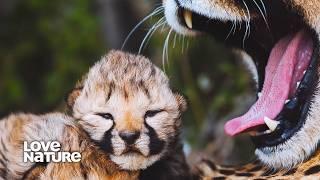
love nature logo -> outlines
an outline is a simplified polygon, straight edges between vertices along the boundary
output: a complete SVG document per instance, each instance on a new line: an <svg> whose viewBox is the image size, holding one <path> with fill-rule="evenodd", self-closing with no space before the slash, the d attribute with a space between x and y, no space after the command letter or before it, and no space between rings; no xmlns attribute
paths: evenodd
<svg viewBox="0 0 320 180"><path fill-rule="evenodd" d="M77 152L65 152L61 151L61 144L57 141L50 141L46 142L42 141L34 141L29 143L25 141L23 143L23 161L26 162L41 162L45 163L54 162L80 162L81 160L81 153Z"/></svg>

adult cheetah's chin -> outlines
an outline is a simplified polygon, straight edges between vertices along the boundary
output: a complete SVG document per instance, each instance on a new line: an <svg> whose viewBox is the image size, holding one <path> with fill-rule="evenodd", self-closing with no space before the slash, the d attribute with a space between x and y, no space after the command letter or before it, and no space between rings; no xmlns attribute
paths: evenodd
<svg viewBox="0 0 320 180"><path fill-rule="evenodd" d="M311 4L294 5L295 1L291 3L276 0L266 1L223 1L185 0L164 0L165 13L168 23L177 31L184 34L194 35L203 32L211 34L216 38L224 42L229 46L240 49L248 55L246 60L253 65L251 69L258 82L257 101L243 116L235 118L226 123L225 131L228 135L233 136L243 133L249 133L257 148L256 153L262 161L274 168L288 168L294 166L309 157L317 147L320 137L320 95L318 91L319 85L318 80L319 40L316 21L312 21L312 17L307 17L311 12L305 9L311 9Z"/></svg>

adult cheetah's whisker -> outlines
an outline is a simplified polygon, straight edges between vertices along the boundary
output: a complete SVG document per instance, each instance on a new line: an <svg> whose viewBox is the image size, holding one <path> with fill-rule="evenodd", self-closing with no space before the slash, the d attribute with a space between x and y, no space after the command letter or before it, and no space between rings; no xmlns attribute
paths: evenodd
<svg viewBox="0 0 320 180"><path fill-rule="evenodd" d="M167 58L167 64L168 62L168 45L171 33L172 33L173 29L171 28L169 31L164 43L163 49L162 60L163 69L165 72L165 58Z"/></svg>
<svg viewBox="0 0 320 180"><path fill-rule="evenodd" d="M262 11L262 10L259 5L256 1L257 0L253 0L253 1L257 7L262 16L269 31L270 31L269 28L270 30L269 25L268 23L265 15Z"/></svg>
<svg viewBox="0 0 320 180"><path fill-rule="evenodd" d="M140 45L138 53L140 54L142 51L145 43L146 44L147 44L149 40L152 36L155 31L162 25L166 23L164 19L164 17L163 17L157 21L148 31Z"/></svg>
<svg viewBox="0 0 320 180"><path fill-rule="evenodd" d="M267 11L264 3L263 0L260 0L260 2L262 5L263 10L266 17L267 17Z"/></svg>
<svg viewBox="0 0 320 180"><path fill-rule="evenodd" d="M159 6L161 7L158 7L148 15L145 17L138 23L137 24L129 33L125 39L122 45L121 49L123 49L127 43L127 42L134 32L146 21L153 16L157 15L163 12L164 11L164 7L163 6Z"/></svg>
<svg viewBox="0 0 320 180"><path fill-rule="evenodd" d="M175 33L174 37L173 48L175 48L176 44L177 33Z"/></svg>
<svg viewBox="0 0 320 180"><path fill-rule="evenodd" d="M227 40L233 31L233 34L235 30L234 30L236 26L236 23L233 19L232 24L232 26L226 38L224 39Z"/></svg>
<svg viewBox="0 0 320 180"><path fill-rule="evenodd" d="M189 47L190 39L187 39L186 48L188 51Z"/></svg>
<svg viewBox="0 0 320 180"><path fill-rule="evenodd" d="M244 44L246 39L250 36L250 22L251 18L249 9L245 1L243 0L242 1L246 9L247 13L247 15L245 15L246 19L246 27L245 34L243 40L243 47L244 49Z"/></svg>

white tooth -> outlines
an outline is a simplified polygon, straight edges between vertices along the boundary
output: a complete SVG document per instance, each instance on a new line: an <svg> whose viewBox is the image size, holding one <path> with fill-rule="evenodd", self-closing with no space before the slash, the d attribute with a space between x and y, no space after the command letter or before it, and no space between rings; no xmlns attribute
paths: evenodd
<svg viewBox="0 0 320 180"><path fill-rule="evenodd" d="M288 99L285 101L285 105L286 104L291 101Z"/></svg>
<svg viewBox="0 0 320 180"><path fill-rule="evenodd" d="M275 130L280 123L280 122L273 120L267 117L264 117L264 121L265 123L271 131L272 132Z"/></svg>
<svg viewBox="0 0 320 180"><path fill-rule="evenodd" d="M258 94L259 99L261 97L262 93L260 91Z"/></svg>
<svg viewBox="0 0 320 180"><path fill-rule="evenodd" d="M298 88L301 82L299 82L301 81L297 82L297 88Z"/></svg>
<svg viewBox="0 0 320 180"><path fill-rule="evenodd" d="M193 26L192 21L192 12L188 10L184 10L183 12L183 16L186 24L188 28L192 29Z"/></svg>
<svg viewBox="0 0 320 180"><path fill-rule="evenodd" d="M272 132L271 130L267 130L263 133L266 134L268 134Z"/></svg>
<svg viewBox="0 0 320 180"><path fill-rule="evenodd" d="M303 73L304 75L306 73L306 69Z"/></svg>
<svg viewBox="0 0 320 180"><path fill-rule="evenodd" d="M258 136L272 133L272 132L269 128L268 130L261 132L257 132L253 135L249 134L252 136Z"/></svg>

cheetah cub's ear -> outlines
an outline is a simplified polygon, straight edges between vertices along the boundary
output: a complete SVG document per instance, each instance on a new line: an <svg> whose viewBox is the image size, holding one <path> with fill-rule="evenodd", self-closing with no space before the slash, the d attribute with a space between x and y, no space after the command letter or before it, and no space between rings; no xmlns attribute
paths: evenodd
<svg viewBox="0 0 320 180"><path fill-rule="evenodd" d="M82 89L73 89L68 95L66 98L66 102L68 107L68 109L72 109L73 105L74 105L75 101L77 98L78 97L80 96Z"/></svg>
<svg viewBox="0 0 320 180"><path fill-rule="evenodd" d="M72 107L74 106L76 100L80 95L83 89L84 80L86 79L87 75L85 75L81 80L77 82L75 87L70 91L72 92L69 92L65 99L65 100L67 104L68 109L72 111Z"/></svg>
<svg viewBox="0 0 320 180"><path fill-rule="evenodd" d="M186 111L187 109L188 104L184 96L178 93L175 93L175 97L178 103L180 112L182 113Z"/></svg>

